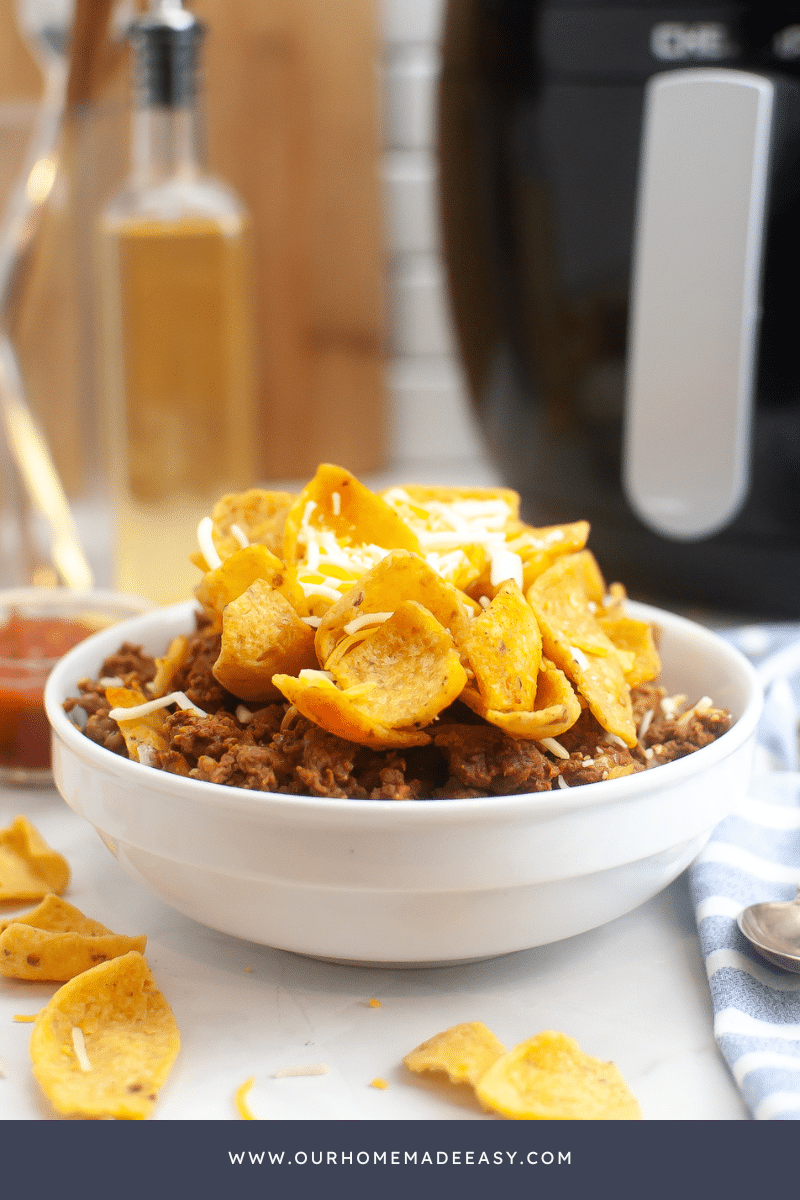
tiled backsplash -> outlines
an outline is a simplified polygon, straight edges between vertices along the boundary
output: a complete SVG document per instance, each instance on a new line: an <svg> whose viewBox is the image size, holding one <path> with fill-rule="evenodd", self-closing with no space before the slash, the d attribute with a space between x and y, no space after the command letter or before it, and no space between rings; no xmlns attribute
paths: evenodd
<svg viewBox="0 0 800 1200"><path fill-rule="evenodd" d="M387 247L389 255L389 338L390 360L388 375L391 418L389 451L393 462L483 458L483 446L470 408L452 327L440 239L436 148L436 94L440 65L440 42L445 0L378 0L381 21L384 134L383 172Z"/></svg>

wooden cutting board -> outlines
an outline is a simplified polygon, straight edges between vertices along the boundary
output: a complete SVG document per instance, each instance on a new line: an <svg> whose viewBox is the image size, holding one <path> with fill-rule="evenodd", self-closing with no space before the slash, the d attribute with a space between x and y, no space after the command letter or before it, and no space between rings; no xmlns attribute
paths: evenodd
<svg viewBox="0 0 800 1200"><path fill-rule="evenodd" d="M234 186L251 210L254 235L254 321L259 360L259 450L262 481L309 476L321 460L339 462L359 474L379 469L385 462L384 331L384 260L379 172L379 119L375 71L378 53L375 0L197 0L189 6L208 26L204 54L208 147L212 170ZM91 252L96 215L127 169L129 87L126 54L95 84L95 94L78 116L71 177L59 180L20 297L14 332L32 400L47 431L70 493L83 491L88 468L80 431L90 428L97 402L95 294ZM40 73L15 29L13 0L0 0L0 104L6 113L40 94Z"/></svg>

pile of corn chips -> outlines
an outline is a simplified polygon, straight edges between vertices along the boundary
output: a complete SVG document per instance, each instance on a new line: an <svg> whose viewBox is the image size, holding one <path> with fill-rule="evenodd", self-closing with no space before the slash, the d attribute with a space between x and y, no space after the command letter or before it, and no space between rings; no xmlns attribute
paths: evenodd
<svg viewBox="0 0 800 1200"><path fill-rule="evenodd" d="M141 1119L148 1116L179 1050L180 1038L173 1013L158 989L143 955L147 938L117 935L61 898L71 876L66 860L49 846L26 817L18 816L8 828L0 829L0 900L6 902L40 900L36 908L0 921L0 976L14 979L63 983L35 1017L30 1045L34 1076L57 1112L85 1118Z"/></svg>
<svg viewBox="0 0 800 1200"><path fill-rule="evenodd" d="M582 1052L575 1040L562 1033L545 1031L521 1043L509 1051L482 1022L470 1022L449 1028L423 1043L403 1058L405 1065L415 1073L434 1072L445 1074L453 1084L467 1084L485 1109L515 1120L623 1120L641 1118L640 1106L629 1090L614 1063L601 1061Z"/></svg>
<svg viewBox="0 0 800 1200"><path fill-rule="evenodd" d="M586 522L537 529L519 520L519 496L510 490L410 486L373 493L345 469L325 463L299 495L257 490L223 497L199 529L201 551L192 557L204 574L195 592L206 614L221 635L221 648L212 672L219 683L245 704L261 705L286 699L304 716L332 734L377 750L429 744L432 725L456 699L513 738L552 739L570 729L587 706L605 731L631 748L637 743L630 688L656 677L661 667L650 626L624 614L625 590L616 583L608 590L593 555L584 547L590 530ZM132 758L149 762L151 749L162 749L167 704L189 702L169 689L188 647L181 637L168 648L148 697L130 688L110 689L108 696Z"/></svg>

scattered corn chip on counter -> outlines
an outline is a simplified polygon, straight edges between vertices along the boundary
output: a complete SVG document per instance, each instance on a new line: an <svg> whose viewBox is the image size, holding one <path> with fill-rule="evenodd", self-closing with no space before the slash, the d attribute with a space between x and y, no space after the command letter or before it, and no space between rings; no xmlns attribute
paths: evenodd
<svg viewBox="0 0 800 1200"><path fill-rule="evenodd" d="M607 584L587 544L588 522L535 529L519 519L519 496L511 490L406 486L373 493L345 469L324 463L299 495L257 489L223 497L198 529L198 628L174 640L161 658L152 659L136 647L122 646L64 707L90 738L145 765L204 780L252 789L365 799L432 799L532 792L602 781L658 766L706 745L728 729L731 717L708 697L667 696L657 682L660 669L656 629L627 615L624 586Z"/></svg>

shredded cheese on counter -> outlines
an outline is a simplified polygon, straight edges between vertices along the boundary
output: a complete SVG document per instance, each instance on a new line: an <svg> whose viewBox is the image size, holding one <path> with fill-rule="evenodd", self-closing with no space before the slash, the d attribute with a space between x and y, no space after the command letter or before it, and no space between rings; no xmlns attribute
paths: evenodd
<svg viewBox="0 0 800 1200"><path fill-rule="evenodd" d="M317 1063L304 1066L288 1067L277 1069L272 1077L277 1078L300 1077L324 1075L328 1073L328 1066L324 1063Z"/></svg>
<svg viewBox="0 0 800 1200"><path fill-rule="evenodd" d="M235 1104L240 1116L245 1120L255 1120L257 1119L250 1108L247 1098L255 1080L254 1075L241 1084L235 1093Z"/></svg>

